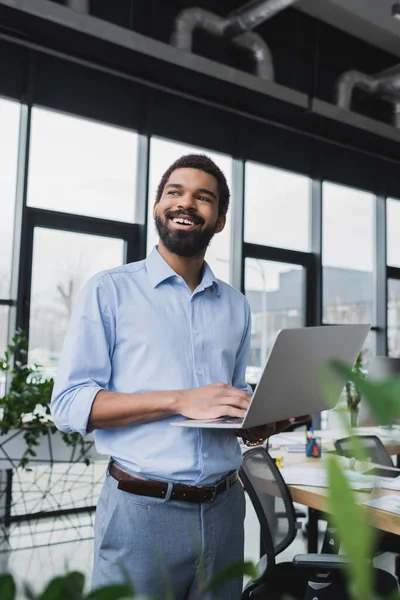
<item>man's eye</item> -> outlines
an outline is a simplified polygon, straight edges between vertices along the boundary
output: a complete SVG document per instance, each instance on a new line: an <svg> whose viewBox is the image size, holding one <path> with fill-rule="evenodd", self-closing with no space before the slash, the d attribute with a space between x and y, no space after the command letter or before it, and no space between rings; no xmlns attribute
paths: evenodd
<svg viewBox="0 0 400 600"><path fill-rule="evenodd" d="M211 202L210 198L203 196L199 196L199 198L202 202L203 201Z"/></svg>
<svg viewBox="0 0 400 600"><path fill-rule="evenodd" d="M166 194L170 195L174 195L179 194L179 192L175 190L171 190Z"/></svg>

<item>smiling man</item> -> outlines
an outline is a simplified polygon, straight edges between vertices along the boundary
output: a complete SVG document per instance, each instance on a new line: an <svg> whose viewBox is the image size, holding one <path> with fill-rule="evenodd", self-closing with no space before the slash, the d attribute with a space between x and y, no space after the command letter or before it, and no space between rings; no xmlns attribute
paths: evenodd
<svg viewBox="0 0 400 600"><path fill-rule="evenodd" d="M186 417L204 419L228 415L242 418L249 403L251 390L244 380L250 345L250 308L242 293L215 278L204 257L212 237L224 229L229 201L229 190L223 173L208 157L188 154L175 162L162 177L154 206L154 220L161 241L146 260L99 273L87 283L76 303L66 337L52 399L52 415L57 426L63 431L94 432L98 451L111 457L96 513L93 588L130 579L137 593L152 594L164 599L171 588L174 600L198 599L201 585L226 566L243 558L243 526L246 500L236 474L241 462L241 451L234 431L172 427L169 422ZM242 580L238 577L225 583L210 599L240 600ZM288 422L239 433L249 443L260 443L277 429L287 426Z"/></svg>

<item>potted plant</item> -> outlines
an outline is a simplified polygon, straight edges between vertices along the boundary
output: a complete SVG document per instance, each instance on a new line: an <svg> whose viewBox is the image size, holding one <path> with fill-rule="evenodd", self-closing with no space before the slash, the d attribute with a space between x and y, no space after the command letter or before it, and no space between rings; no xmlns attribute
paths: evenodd
<svg viewBox="0 0 400 600"><path fill-rule="evenodd" d="M55 461L62 462L75 462L83 460L88 464L94 450L94 443L91 437L85 439L77 433L62 433L57 430L51 418L50 403L54 379L45 377L40 365L28 365L28 344L24 330L18 329L6 350L4 357L0 357L0 371L6 374L8 380L5 393L0 399L1 418L0 423L0 468L7 469L21 466L26 468L29 462L36 464Z"/></svg>
<svg viewBox="0 0 400 600"><path fill-rule="evenodd" d="M361 391L358 385L352 380L348 380L345 385L346 393L347 407L350 413L350 426L354 428L357 424L357 420L360 400L362 396ZM363 356L362 352L360 352L353 367L352 372L353 373L364 378L365 376L363 368Z"/></svg>

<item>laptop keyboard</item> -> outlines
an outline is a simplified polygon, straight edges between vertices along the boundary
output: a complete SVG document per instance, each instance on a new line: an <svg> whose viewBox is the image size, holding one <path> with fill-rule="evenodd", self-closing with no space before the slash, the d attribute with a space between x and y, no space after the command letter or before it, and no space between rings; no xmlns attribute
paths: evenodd
<svg viewBox="0 0 400 600"><path fill-rule="evenodd" d="M215 420L217 421L221 421L225 423L232 424L236 424L234 423L240 424L244 423L242 418L234 417L224 417L222 416Z"/></svg>

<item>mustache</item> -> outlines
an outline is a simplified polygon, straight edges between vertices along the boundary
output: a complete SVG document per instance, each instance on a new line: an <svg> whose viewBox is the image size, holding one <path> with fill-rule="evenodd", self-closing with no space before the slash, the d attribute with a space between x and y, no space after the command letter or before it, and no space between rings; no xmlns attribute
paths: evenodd
<svg viewBox="0 0 400 600"><path fill-rule="evenodd" d="M176 211L170 210L166 211L165 216L169 219L179 218L179 217L183 218L187 218L195 223L200 225L204 225L205 224L205 220L194 212L195 211L187 210L188 211L180 210L174 210Z"/></svg>

